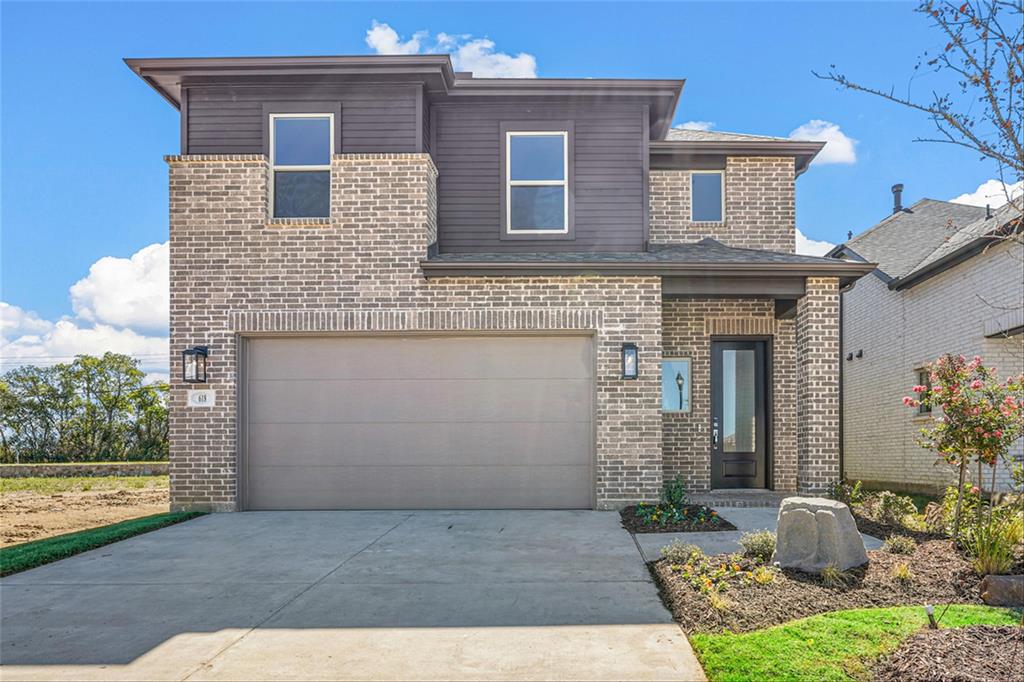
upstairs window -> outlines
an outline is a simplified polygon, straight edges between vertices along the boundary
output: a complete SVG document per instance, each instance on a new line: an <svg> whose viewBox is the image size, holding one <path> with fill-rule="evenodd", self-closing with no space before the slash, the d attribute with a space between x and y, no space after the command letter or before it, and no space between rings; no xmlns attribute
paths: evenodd
<svg viewBox="0 0 1024 682"><path fill-rule="evenodd" d="M692 171L691 176L691 222L722 222L724 213L723 192L723 173L719 171Z"/></svg>
<svg viewBox="0 0 1024 682"><path fill-rule="evenodd" d="M510 234L527 233L567 233L569 224L567 186L568 182L568 133L564 131L551 132L508 132L506 140L506 220L507 230Z"/></svg>
<svg viewBox="0 0 1024 682"><path fill-rule="evenodd" d="M334 118L332 114L270 114L271 181L272 213L273 218L327 218L330 214L330 165L333 152Z"/></svg>
<svg viewBox="0 0 1024 682"><path fill-rule="evenodd" d="M919 369L917 373L918 384L926 387L930 390L931 386L930 370L925 369ZM932 408L922 403L918 407L918 414L923 415L927 415L932 412Z"/></svg>

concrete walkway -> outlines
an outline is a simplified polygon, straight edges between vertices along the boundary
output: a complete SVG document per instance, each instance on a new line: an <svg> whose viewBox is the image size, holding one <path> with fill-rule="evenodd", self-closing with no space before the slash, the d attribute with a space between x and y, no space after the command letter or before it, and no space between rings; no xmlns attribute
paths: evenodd
<svg viewBox="0 0 1024 682"><path fill-rule="evenodd" d="M731 553L740 551L739 538L743 533L761 530L776 531L778 511L777 507L719 507L715 509L721 517L731 522L738 530L695 533L639 533L634 536L646 560L651 561L661 557L661 548L670 544L675 538L685 543L697 545L707 554ZM879 549L882 545L882 541L871 536L861 534L867 550Z"/></svg>
<svg viewBox="0 0 1024 682"><path fill-rule="evenodd" d="M685 637L662 604L634 542L615 513L539 511L397 512L282 512L209 515L0 580L0 679L258 680L265 679L649 679L704 680L703 674Z"/></svg>

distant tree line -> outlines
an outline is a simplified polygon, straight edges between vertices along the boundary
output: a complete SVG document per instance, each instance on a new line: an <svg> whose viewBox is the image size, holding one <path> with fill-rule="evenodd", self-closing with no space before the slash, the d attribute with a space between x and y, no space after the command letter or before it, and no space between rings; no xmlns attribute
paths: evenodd
<svg viewBox="0 0 1024 682"><path fill-rule="evenodd" d="M126 355L107 353L101 357L80 355L72 362L45 367L23 366L8 371L0 377L0 462L9 463L140 460L159 460L168 458L168 385L164 383L144 384L145 375L136 360Z"/></svg>

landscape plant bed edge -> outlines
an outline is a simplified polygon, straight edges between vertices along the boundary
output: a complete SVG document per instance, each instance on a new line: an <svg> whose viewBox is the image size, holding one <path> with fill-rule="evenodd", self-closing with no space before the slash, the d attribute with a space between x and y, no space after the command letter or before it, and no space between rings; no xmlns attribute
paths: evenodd
<svg viewBox="0 0 1024 682"><path fill-rule="evenodd" d="M206 512L170 512L120 522L100 527L28 542L0 549L0 576L5 576L43 565L141 534L202 516Z"/></svg>
<svg viewBox="0 0 1024 682"><path fill-rule="evenodd" d="M687 580L681 567L663 559L650 564L651 571L660 588L663 599L679 624L689 633L730 631L747 632L835 610L910 605L953 603L980 604L980 579L948 539L920 543L911 555L898 555L882 550L868 551L869 564L847 571L848 584L844 587L828 587L821 577L789 569L773 569L776 578L768 584L741 584L733 582L717 593L716 604ZM893 577L893 570L904 562L912 573L909 582ZM726 559L725 554L711 559Z"/></svg>
<svg viewBox="0 0 1024 682"><path fill-rule="evenodd" d="M623 527L633 533L707 532L736 530L735 526L710 508L702 505L689 504L681 508L687 519L681 522L652 523L646 522L637 515L637 506L633 505L623 508L620 512ZM709 522L705 519L718 519Z"/></svg>

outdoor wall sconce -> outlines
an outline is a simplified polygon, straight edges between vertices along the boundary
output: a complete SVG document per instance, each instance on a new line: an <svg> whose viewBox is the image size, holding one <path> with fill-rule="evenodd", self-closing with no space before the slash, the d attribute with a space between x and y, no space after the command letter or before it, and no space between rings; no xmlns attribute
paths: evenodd
<svg viewBox="0 0 1024 682"><path fill-rule="evenodd" d="M636 345L632 343L624 343L622 346L622 379L637 379L638 375L638 349Z"/></svg>
<svg viewBox="0 0 1024 682"><path fill-rule="evenodd" d="M207 383L207 359L209 351L207 346L196 346L182 350L182 378L185 383Z"/></svg>

